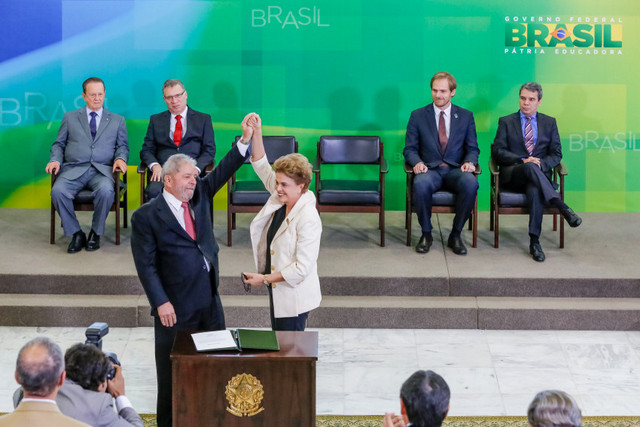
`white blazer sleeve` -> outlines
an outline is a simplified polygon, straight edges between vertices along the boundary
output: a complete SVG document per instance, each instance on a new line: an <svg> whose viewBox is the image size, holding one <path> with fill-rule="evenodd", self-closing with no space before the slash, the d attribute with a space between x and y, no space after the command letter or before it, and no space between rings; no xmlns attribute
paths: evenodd
<svg viewBox="0 0 640 427"><path fill-rule="evenodd" d="M276 182L275 173L267 158L266 154L265 156L255 162L251 162L255 172L263 183L266 189L269 193L273 193L276 188Z"/></svg>

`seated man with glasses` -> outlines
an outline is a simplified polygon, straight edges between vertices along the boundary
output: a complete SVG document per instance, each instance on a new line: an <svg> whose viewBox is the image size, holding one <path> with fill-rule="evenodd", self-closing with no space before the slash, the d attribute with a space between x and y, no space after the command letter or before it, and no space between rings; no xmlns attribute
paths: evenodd
<svg viewBox="0 0 640 427"><path fill-rule="evenodd" d="M187 106L187 93L183 83L176 79L169 79L163 85L163 98L169 110L151 116L144 142L140 155L141 160L149 168L151 175L150 182L145 191L147 199L155 198L162 190L163 186L161 178L162 166L171 155L179 153L188 155L196 160L198 169L202 175L206 166L214 162L215 152L214 132L210 115L196 111Z"/></svg>

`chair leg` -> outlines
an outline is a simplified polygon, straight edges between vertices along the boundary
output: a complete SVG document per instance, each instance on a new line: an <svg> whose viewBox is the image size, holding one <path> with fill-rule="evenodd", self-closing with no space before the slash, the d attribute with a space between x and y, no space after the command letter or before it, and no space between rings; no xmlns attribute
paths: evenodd
<svg viewBox="0 0 640 427"><path fill-rule="evenodd" d="M565 222L563 217L561 217L559 218L560 224L560 246L558 247L563 248L564 248L564 226Z"/></svg>
<svg viewBox="0 0 640 427"><path fill-rule="evenodd" d="M232 246L232 217L233 215L229 206L228 205L227 214L227 246L230 247Z"/></svg>
<svg viewBox="0 0 640 427"><path fill-rule="evenodd" d="M494 215L493 200L491 200L490 203L490 231L494 231Z"/></svg>
<svg viewBox="0 0 640 427"><path fill-rule="evenodd" d="M116 236L115 243L116 245L120 245L120 199L118 194L117 196L117 200L115 213L116 217L115 218Z"/></svg>
<svg viewBox="0 0 640 427"><path fill-rule="evenodd" d="M558 215L554 213L553 216L553 231L557 231L558 230L557 223L558 219Z"/></svg>
<svg viewBox="0 0 640 427"><path fill-rule="evenodd" d="M470 229L472 224L471 221L473 221L472 236L472 247L475 248L477 247L477 222L478 218L477 201L477 196L476 199L472 213L472 220L469 221Z"/></svg>
<svg viewBox="0 0 640 427"><path fill-rule="evenodd" d="M127 211L128 203L126 190L123 196L123 202L122 200L123 206L122 204L123 210L123 227L126 228L128 227L128 218Z"/></svg>
<svg viewBox="0 0 640 427"><path fill-rule="evenodd" d="M385 214L384 207L381 207L381 210L379 216L379 222L381 247L385 247Z"/></svg>
<svg viewBox="0 0 640 427"><path fill-rule="evenodd" d="M494 248L498 248L499 246L499 208L496 207L494 210Z"/></svg>
<svg viewBox="0 0 640 427"><path fill-rule="evenodd" d="M51 209L50 228L50 244L55 244L55 209L52 203L51 205Z"/></svg>
<svg viewBox="0 0 640 427"><path fill-rule="evenodd" d="M411 208L408 208L406 212L405 225L407 235L406 238L406 246L411 246L411 232L412 224L411 226L412 220L412 212Z"/></svg>

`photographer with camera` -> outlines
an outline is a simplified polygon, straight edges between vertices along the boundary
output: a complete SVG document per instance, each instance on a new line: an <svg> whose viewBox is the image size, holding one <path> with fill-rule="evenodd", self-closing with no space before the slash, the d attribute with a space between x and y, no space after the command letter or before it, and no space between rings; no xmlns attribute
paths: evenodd
<svg viewBox="0 0 640 427"><path fill-rule="evenodd" d="M67 377L59 390L56 401L62 413L68 416L96 427L143 427L143 422L125 395L125 385L120 366L116 364L95 345L79 343L69 348L64 355ZM14 404L18 405L20 397L20 389L14 397ZM114 398L117 412L114 410Z"/></svg>

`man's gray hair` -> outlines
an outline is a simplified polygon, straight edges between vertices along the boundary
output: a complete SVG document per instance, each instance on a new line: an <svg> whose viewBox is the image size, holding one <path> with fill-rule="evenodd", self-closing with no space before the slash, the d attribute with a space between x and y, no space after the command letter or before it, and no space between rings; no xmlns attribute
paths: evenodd
<svg viewBox="0 0 640 427"><path fill-rule="evenodd" d="M522 90L525 89L532 92L537 92L538 94L538 100L542 100L543 93L541 85L536 82L530 81L522 85L520 89L519 94L521 94Z"/></svg>
<svg viewBox="0 0 640 427"><path fill-rule="evenodd" d="M16 364L16 373L17 379L26 393L30 395L44 397L49 396L55 389L59 383L62 374L65 368L63 354L61 348L55 343L47 337L38 337L31 340L24 345L19 352ZM41 347L47 351L47 357L39 360L35 360L31 357L26 360L25 352L35 347Z"/></svg>
<svg viewBox="0 0 640 427"><path fill-rule="evenodd" d="M176 79L169 79L164 82L162 89L164 91L165 88L172 87L178 85L184 90L185 90L185 86L184 85L180 80Z"/></svg>
<svg viewBox="0 0 640 427"><path fill-rule="evenodd" d="M535 396L528 409L528 420L531 426L536 427L555 427L559 426L566 427L580 427L582 424L582 417L581 412L575 400L570 395L565 392L557 390L546 390L540 392Z"/></svg>
<svg viewBox="0 0 640 427"><path fill-rule="evenodd" d="M164 177L167 175L172 175L178 172L184 163L188 163L197 168L197 163L195 159L187 155L179 153L180 154L175 154L169 157L162 167L161 181L164 182Z"/></svg>

